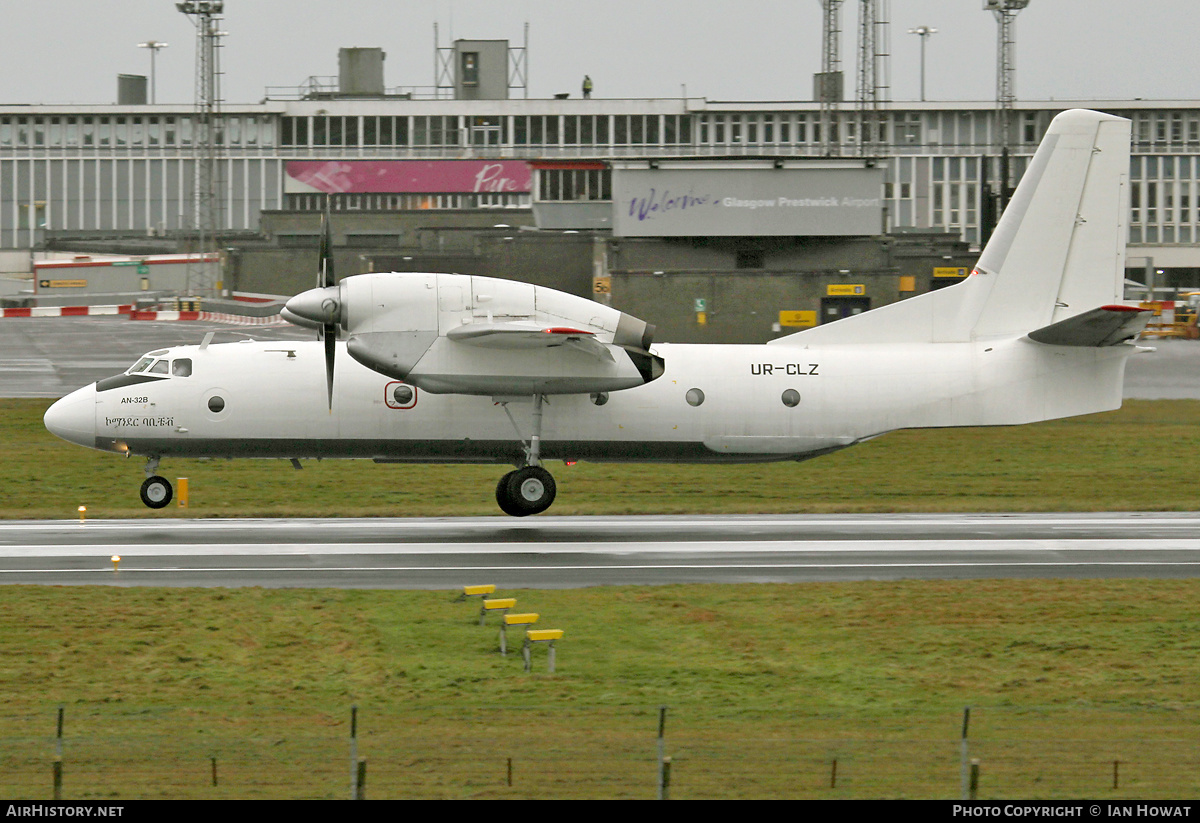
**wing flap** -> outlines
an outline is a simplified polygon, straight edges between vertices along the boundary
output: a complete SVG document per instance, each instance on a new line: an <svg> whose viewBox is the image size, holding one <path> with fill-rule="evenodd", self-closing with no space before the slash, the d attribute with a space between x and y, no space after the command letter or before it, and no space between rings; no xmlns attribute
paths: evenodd
<svg viewBox="0 0 1200 823"><path fill-rule="evenodd" d="M478 322L461 325L449 331L445 336L455 342L484 347L502 349L531 349L565 347L581 351L604 361L613 361L613 357L604 343L597 339L595 332L570 327L542 325L536 322Z"/></svg>

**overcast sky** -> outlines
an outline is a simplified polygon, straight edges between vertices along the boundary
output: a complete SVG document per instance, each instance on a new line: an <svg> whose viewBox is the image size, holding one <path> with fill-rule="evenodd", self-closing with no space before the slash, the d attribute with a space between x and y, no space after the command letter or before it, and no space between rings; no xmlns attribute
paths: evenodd
<svg viewBox="0 0 1200 823"><path fill-rule="evenodd" d="M267 86L296 86L312 75L336 75L338 47L380 47L386 51L385 85L431 86L434 79L434 22L444 47L454 38L503 39L519 46L529 25L529 97L547 97L563 91L577 96L584 73L595 81L594 97L678 97L681 93L713 100L811 100L812 74L820 69L821 17L819 0L339 0L226 0L223 97L227 103L258 103ZM1200 3L1191 0L1034 0L1017 17L1016 93L1020 100L1195 99L1200 93ZM159 103L193 103L195 29L171 0L122 0L105 4L80 0L0 0L0 103L115 103L118 73L150 74L150 54L136 45L151 39L171 44L158 54L157 91ZM906 31L921 24L939 29L927 45L927 97L931 100L994 100L996 24L980 0L891 0L892 100L916 100L919 95L919 38ZM854 88L857 1L845 0L842 15L842 58L848 92Z"/></svg>

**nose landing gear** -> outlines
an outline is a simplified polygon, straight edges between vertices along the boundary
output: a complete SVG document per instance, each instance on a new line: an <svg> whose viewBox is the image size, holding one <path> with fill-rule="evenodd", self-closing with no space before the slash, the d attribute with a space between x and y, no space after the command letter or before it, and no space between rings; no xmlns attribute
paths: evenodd
<svg viewBox="0 0 1200 823"><path fill-rule="evenodd" d="M147 462L145 469L146 479L141 486L140 495L142 502L149 508L158 509L166 507L171 501L173 497L173 487L168 480L155 474L159 465L160 457L150 457Z"/></svg>

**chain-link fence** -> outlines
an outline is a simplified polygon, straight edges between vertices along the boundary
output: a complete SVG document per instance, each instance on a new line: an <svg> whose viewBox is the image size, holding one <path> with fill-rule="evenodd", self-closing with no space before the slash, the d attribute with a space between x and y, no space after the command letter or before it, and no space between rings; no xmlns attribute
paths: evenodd
<svg viewBox="0 0 1200 823"><path fill-rule="evenodd" d="M147 798L351 798L357 758L366 762L363 794L368 798L655 798L659 791L659 707L488 708L360 707L353 740L348 706L334 714L250 707L230 717L199 708L66 705L61 741L56 736L56 709L34 716L0 716L0 795L9 799L52 799L54 762L61 747L61 799L102 800ZM1092 708L975 707L964 746L959 713L949 710L784 713L703 706L668 707L661 751L670 759L668 796L673 799L742 798L960 798L967 763L979 762L978 798L1186 798L1200 796L1199 710L1152 709L1119 712Z"/></svg>

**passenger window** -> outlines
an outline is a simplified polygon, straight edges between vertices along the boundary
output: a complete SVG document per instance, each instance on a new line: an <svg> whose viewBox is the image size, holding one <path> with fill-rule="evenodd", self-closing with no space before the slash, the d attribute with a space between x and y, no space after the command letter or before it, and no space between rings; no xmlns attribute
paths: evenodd
<svg viewBox="0 0 1200 823"><path fill-rule="evenodd" d="M148 371L148 373L155 374L168 374L168 361L164 360L157 360L154 364Z"/></svg>
<svg viewBox="0 0 1200 823"><path fill-rule="evenodd" d="M177 359L172 362L172 374L176 376L185 377L191 376L192 370L192 360L186 359Z"/></svg>

